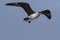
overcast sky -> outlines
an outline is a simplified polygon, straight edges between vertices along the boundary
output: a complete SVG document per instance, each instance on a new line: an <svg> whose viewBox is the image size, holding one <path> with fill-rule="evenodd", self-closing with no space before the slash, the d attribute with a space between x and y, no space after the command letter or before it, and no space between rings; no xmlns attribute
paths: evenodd
<svg viewBox="0 0 60 40"><path fill-rule="evenodd" d="M0 0L0 40L60 40L60 0ZM23 21L23 20L27 15L25 11L20 7L8 6L4 5L7 3L11 3L9 2L26 2L30 4L31 8L35 11L40 11L48 9L52 12L51 13L52 17L50 21L45 15L40 15L40 17L38 19L34 20L29 24L28 22Z"/></svg>

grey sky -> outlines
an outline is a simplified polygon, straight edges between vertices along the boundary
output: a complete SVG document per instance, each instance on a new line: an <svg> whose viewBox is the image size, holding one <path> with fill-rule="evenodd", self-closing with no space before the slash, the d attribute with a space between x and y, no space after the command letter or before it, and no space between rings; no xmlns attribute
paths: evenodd
<svg viewBox="0 0 60 40"><path fill-rule="evenodd" d="M0 0L0 40L60 40L60 17L59 19L60 15L60 0ZM11 2L28 2L33 10L36 11L41 11L47 9L51 10L52 18L51 20L47 19L47 17L43 15L42 15L37 19L33 21L29 24L29 23L23 21L23 17L24 19L27 15L25 11L21 8L12 6L7 6L4 4L9 3Z"/></svg>

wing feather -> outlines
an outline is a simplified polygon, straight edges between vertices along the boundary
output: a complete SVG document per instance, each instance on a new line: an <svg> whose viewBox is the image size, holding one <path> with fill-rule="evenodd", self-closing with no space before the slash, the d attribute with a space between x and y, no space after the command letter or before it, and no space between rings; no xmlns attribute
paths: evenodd
<svg viewBox="0 0 60 40"><path fill-rule="evenodd" d="M18 2L14 3L7 3L6 5L12 6L16 6L21 7L25 10L28 15L28 16L34 13L34 12L31 8L29 4L24 2Z"/></svg>

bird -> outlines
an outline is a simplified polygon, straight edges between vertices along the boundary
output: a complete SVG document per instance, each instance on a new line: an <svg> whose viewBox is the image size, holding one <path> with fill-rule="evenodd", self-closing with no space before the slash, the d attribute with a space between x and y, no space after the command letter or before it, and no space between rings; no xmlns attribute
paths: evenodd
<svg viewBox="0 0 60 40"><path fill-rule="evenodd" d="M20 7L24 9L28 16L23 19L25 21L29 23L31 23L32 20L36 19L42 14L43 14L49 19L51 19L51 11L48 9L38 12L33 11L32 8L31 8L29 3L25 2L13 2L9 3L4 4L8 6L13 6Z"/></svg>

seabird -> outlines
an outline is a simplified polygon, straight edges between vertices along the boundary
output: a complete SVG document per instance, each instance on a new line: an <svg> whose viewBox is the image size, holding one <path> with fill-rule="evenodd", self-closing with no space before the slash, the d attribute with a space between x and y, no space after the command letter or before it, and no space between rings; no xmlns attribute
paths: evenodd
<svg viewBox="0 0 60 40"><path fill-rule="evenodd" d="M28 22L26 21L28 21L29 24L33 19L39 18L38 17L42 14L43 14L49 19L51 19L51 13L49 9L48 11L48 9L43 11L37 12L33 11L28 3L22 2L15 2L13 3L7 3L6 5L10 6L14 6L21 7L24 9L28 16L25 18L24 17L24 21Z"/></svg>

